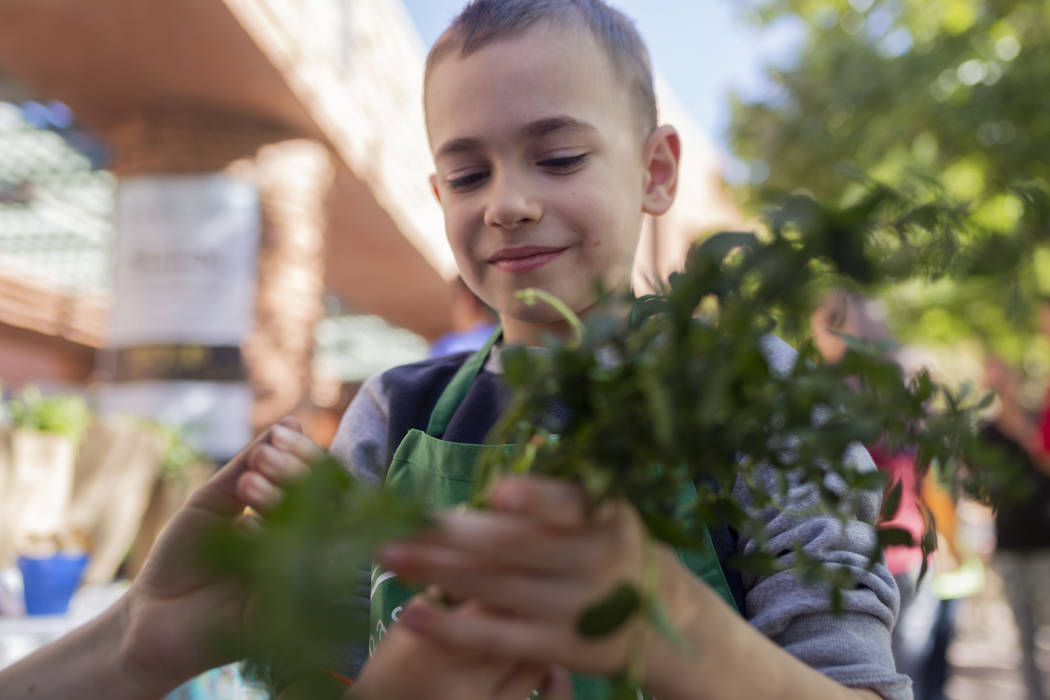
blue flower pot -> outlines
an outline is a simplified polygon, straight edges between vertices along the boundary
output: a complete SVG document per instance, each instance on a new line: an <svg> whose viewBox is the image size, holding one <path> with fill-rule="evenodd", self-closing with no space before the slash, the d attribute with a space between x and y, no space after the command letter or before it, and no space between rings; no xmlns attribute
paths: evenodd
<svg viewBox="0 0 1050 700"><path fill-rule="evenodd" d="M56 615L66 613L72 596L79 584L88 559L88 554L79 554L71 555L59 553L45 558L19 557L17 563L23 578L26 613L30 615Z"/></svg>

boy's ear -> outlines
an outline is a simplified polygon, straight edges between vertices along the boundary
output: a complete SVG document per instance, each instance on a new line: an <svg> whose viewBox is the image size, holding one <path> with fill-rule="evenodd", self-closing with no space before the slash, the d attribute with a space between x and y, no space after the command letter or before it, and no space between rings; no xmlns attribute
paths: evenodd
<svg viewBox="0 0 1050 700"><path fill-rule="evenodd" d="M643 212L655 216L663 215L673 205L678 183L678 172L681 153L680 139L676 130L671 125L663 125L654 130L647 139L644 148L644 154L646 170L645 189L643 196Z"/></svg>
<svg viewBox="0 0 1050 700"><path fill-rule="evenodd" d="M441 200L440 193L437 185L437 181L436 174L431 174L429 177L429 182L431 189L436 201L440 204Z"/></svg>

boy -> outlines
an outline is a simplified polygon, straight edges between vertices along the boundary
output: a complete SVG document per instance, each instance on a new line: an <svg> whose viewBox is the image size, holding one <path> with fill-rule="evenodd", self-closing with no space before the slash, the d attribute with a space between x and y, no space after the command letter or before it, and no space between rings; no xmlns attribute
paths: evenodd
<svg viewBox="0 0 1050 700"><path fill-rule="evenodd" d="M767 526L774 547L804 546L856 571L860 586L844 595L844 615L831 616L826 593L808 588L787 573L746 581L723 566L728 556L754 545L725 531L711 533L719 560L688 570L671 549L649 542L632 507L617 503L588 518L573 487L534 478L499 483L489 512L452 511L426 537L385 547L371 585L374 644L395 621L461 652L565 667L576 673L609 677L640 661L644 690L666 700L677 698L910 698L907 679L895 674L888 644L898 593L885 568L864 569L874 535L870 523L854 523L842 534L834 522L771 512ZM568 332L561 318L546 306L529 307L513 295L526 287L545 288L582 316L594 305L593 281L600 277L607 288L625 289L644 213L662 215L674 200L680 147L674 128L657 125L650 65L645 46L628 20L599 0L475 0L452 24L429 53L424 89L427 129L436 169L431 181L462 278L500 317L503 342L537 345L545 334ZM344 418L331 450L360 478L408 492L422 491L434 505L455 505L468 495L472 461L506 398L500 375L500 347L495 337L478 354L447 356L392 370L366 382ZM688 647L678 652L638 620L599 642L587 642L575 634L574 622L580 612L625 580L637 580L646 562L658 565L660 594ZM475 600L472 615L427 604L405 608L396 576L439 585L452 599ZM766 349L772 365L785 369L794 360L790 348L772 341ZM601 682L577 680L577 697L606 697ZM879 496L869 494L866 515L874 522Z"/></svg>

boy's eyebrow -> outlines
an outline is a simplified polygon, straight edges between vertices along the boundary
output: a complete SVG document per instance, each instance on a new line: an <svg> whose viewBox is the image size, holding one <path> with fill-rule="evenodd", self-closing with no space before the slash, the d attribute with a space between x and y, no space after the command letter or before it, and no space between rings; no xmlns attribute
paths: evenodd
<svg viewBox="0 0 1050 700"><path fill-rule="evenodd" d="M462 137L447 141L440 146L436 151L434 157L435 160L439 159L444 156L456 153L462 153L474 151L480 148L480 141L476 138Z"/></svg>
<svg viewBox="0 0 1050 700"><path fill-rule="evenodd" d="M584 121L568 116L553 116L530 122L521 129L521 134L527 138L538 138L559 130L586 131L596 132L597 130L594 126ZM438 159L449 154L469 152L479 149L482 145L479 139L468 137L462 137L449 140L444 143L436 150L434 158Z"/></svg>
<svg viewBox="0 0 1050 700"><path fill-rule="evenodd" d="M522 132L525 136L534 138L546 135L552 132L564 129L575 131L596 131L595 127L588 123L569 116L556 116L538 120L530 123L523 128Z"/></svg>

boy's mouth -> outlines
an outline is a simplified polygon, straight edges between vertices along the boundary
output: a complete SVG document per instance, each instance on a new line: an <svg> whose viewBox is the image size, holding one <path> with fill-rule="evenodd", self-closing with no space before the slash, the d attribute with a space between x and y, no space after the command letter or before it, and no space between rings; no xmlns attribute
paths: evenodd
<svg viewBox="0 0 1050 700"><path fill-rule="evenodd" d="M522 246L502 249L493 254L487 261L501 271L514 273L530 271L539 268L558 257L568 247L530 246Z"/></svg>

